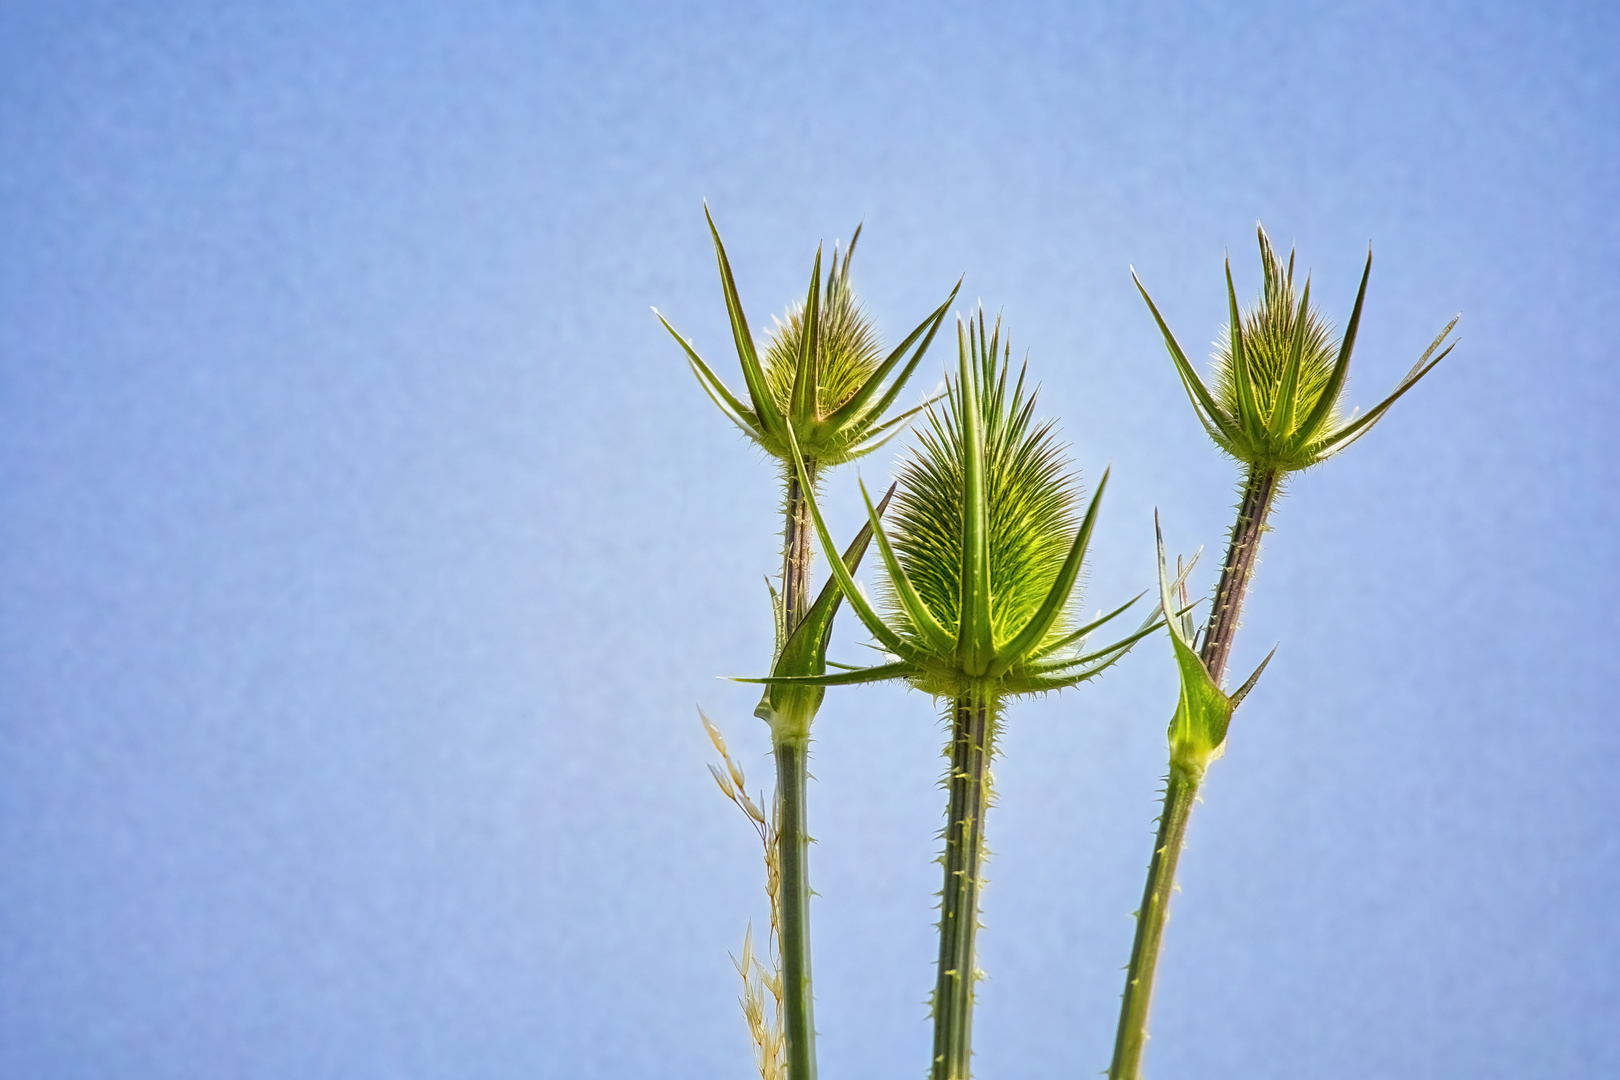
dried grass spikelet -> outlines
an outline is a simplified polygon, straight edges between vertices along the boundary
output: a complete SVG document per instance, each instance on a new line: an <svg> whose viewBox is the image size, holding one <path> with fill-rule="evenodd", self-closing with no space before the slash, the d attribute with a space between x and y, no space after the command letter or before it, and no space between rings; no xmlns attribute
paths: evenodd
<svg viewBox="0 0 1620 1080"><path fill-rule="evenodd" d="M724 770L711 763L708 767L722 793L742 811L761 839L766 870L766 886L770 907L770 930L767 954L763 959L754 951L751 922L746 931L741 958L731 957L744 985L740 1002L755 1048L756 1064L763 1080L780 1080L786 1076L784 1028L784 990L781 972L780 937L780 871L774 806L770 820L747 794L745 773L731 756L721 730L699 709L699 714L708 736L724 762Z"/></svg>

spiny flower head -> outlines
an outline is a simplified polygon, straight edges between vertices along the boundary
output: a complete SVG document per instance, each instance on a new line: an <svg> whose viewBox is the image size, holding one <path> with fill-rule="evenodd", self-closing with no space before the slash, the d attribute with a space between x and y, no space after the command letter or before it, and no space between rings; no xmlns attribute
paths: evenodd
<svg viewBox="0 0 1620 1080"><path fill-rule="evenodd" d="M883 355L876 328L853 294L848 281L850 264L861 230L858 226L841 261L836 248L826 276L819 313L819 333L820 375L812 405L817 417L827 417L849 401L880 367ZM763 364L765 380L779 410L786 414L792 410L794 384L809 322L806 303L796 302L789 309L784 320L777 320L766 349Z"/></svg>
<svg viewBox="0 0 1620 1080"><path fill-rule="evenodd" d="M1089 632L1128 609L1130 603L1084 627L1070 629L1069 612L1107 478L1106 472L1077 529L1078 482L1068 475L1050 426L1033 422L1034 394L1026 394L1023 374L1010 384L1010 350L1002 345L999 324L989 333L981 313L976 326L959 324L959 367L945 407L929 408L930 422L899 480L893 540L868 497L868 524L885 564L887 620L872 607L841 560L831 563L835 579L867 628L895 662L818 677L759 680L820 686L903 678L935 696L956 697L975 684L993 689L994 695L1061 689L1096 675L1158 624L1151 621L1125 640L1088 653L1083 645ZM823 547L832 545L814 495L808 499ZM806 482L802 458L795 457L801 481Z"/></svg>
<svg viewBox="0 0 1620 1080"><path fill-rule="evenodd" d="M1284 269L1263 229L1257 229L1264 281L1258 303L1246 312L1239 309L1228 261L1229 324L1217 342L1213 394L1194 370L1138 279L1137 285L1157 321L1196 412L1216 444L1233 457L1258 469L1291 472L1316 464L1366 433L1394 403L1447 355L1452 347L1433 355L1458 321L1449 323L1390 395L1362 417L1341 415L1341 402L1371 267L1370 252L1344 337L1335 343L1332 328L1310 304L1310 281L1295 295L1293 252Z"/></svg>
<svg viewBox="0 0 1620 1080"><path fill-rule="evenodd" d="M949 385L946 407L929 410L929 423L918 431L918 443L902 466L891 535L900 566L941 625L959 625L963 608L963 522L967 477L964 465L965 416L972 406L982 419L990 625L993 642L1004 644L1014 638L1039 609L1058 575L1075 536L1079 482L1068 472L1051 423L1034 424L1035 391L1025 391L1026 364L1010 388L1010 343L1001 343L999 322L987 337L982 313L976 326L958 327L969 362L964 377ZM891 622L919 647L927 641L891 585L886 590ZM1061 636L1069 622L1066 604L1048 629L1048 636Z"/></svg>
<svg viewBox="0 0 1620 1080"><path fill-rule="evenodd" d="M806 298L766 342L763 362L744 313L723 244L711 216L709 222L735 345L746 382L747 402L736 396L661 314L657 316L684 349L695 376L716 406L754 442L790 467L793 444L814 466L839 464L870 452L894 436L918 408L888 419L884 417L919 364L957 292L912 331L896 349L883 358L874 327L855 300L847 279L854 238L841 262L836 251L824 283L818 247Z"/></svg>

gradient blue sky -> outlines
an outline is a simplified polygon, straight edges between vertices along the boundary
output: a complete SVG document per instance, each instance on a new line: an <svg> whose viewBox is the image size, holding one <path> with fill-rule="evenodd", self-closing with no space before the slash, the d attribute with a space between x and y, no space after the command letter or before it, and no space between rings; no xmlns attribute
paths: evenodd
<svg viewBox="0 0 1620 1080"><path fill-rule="evenodd" d="M1225 253L1246 296L1257 289L1256 220L1316 273L1313 293L1342 325L1369 241L1376 257L1350 397L1372 404L1458 310L1462 345L1370 438L1294 483L1269 538L1233 671L1282 643L1196 813L1167 946L1147 1068L1154 1077L1596 1077L1620 1075L1620 848L1615 835L1616 457L1609 447L1620 396L1620 17L1605 3L659 5L15 3L0 8L0 1075L22 1079L747 1077L750 1059L727 954L764 910L753 834L714 790L694 703L718 718L759 787L770 775L752 694L713 676L760 671L770 650L763 575L776 565L775 477L702 398L650 304L734 373L701 204L714 208L756 326L801 292L815 246L865 224L855 283L892 342L966 274L965 300L1003 313L1087 482L1113 466L1087 604L1113 604L1150 583L1154 507L1174 549L1219 554L1237 480L1195 422L1127 272L1134 264L1191 352L1204 353L1222 318ZM1105 1066L1153 818L1175 675L1161 641L1083 691L1021 704L1009 715L994 815L976 1061L983 1077L1090 1076ZM931 701L881 688L831 695L819 722L812 809L821 1068L835 1079L923 1074L942 735ZM851 530L853 468L828 487L838 532ZM861 635L844 623L834 652L859 659ZM887 450L860 472L889 476Z"/></svg>

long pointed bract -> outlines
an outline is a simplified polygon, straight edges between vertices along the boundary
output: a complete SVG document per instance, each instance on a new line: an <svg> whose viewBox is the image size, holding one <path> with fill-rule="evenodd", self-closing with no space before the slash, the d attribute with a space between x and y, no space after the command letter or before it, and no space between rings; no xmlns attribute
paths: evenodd
<svg viewBox="0 0 1620 1080"><path fill-rule="evenodd" d="M998 650L996 665L992 669L993 674L1000 674L1033 649L1043 640L1068 602L1075 582L1079 574L1095 523L1101 499L1109 478L1109 471L1105 471L1068 554L1041 607L1017 636Z"/></svg>
<svg viewBox="0 0 1620 1080"><path fill-rule="evenodd" d="M963 488L960 604L957 656L964 672L972 677L985 675L994 656L990 610L988 542L988 512L983 439L983 421L979 410L978 373L970 370L968 344L959 340L959 398L961 415ZM979 330L980 350L984 347L983 317L981 312Z"/></svg>

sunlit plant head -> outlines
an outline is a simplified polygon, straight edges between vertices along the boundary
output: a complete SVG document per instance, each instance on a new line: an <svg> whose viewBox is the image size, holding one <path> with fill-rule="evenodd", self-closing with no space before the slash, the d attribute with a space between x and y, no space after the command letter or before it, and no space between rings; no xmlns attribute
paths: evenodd
<svg viewBox="0 0 1620 1080"><path fill-rule="evenodd" d="M976 683L1006 694L1059 689L1092 677L1119 657L1150 628L1100 650L1086 651L1086 635L1125 610L1121 609L1075 630L1070 613L1078 601L1078 580L1107 479L1105 473L1079 524L1080 491L1049 425L1034 422L1034 392L1027 390L1022 370L1014 381L999 323L989 331L981 313L975 323L960 324L958 377L949 383L946 403L929 407L929 419L900 475L892 529L885 529L868 497L868 520L884 562L883 618L865 597L841 563L831 566L852 607L895 662L820 678L821 685L903 678L934 696L954 697ZM823 545L832 543L815 502L811 502Z"/></svg>
<svg viewBox="0 0 1620 1080"><path fill-rule="evenodd" d="M753 441L791 469L792 445L815 466L837 465L871 452L899 432L921 406L892 417L885 416L922 359L956 295L956 291L885 357L873 326L854 297L847 280L855 239L841 260L835 251L830 269L823 280L821 250L817 249L805 302L794 307L765 342L763 360L743 310L725 249L711 215L709 222L734 341L746 384L746 400L737 396L661 314L657 315L684 350L695 376L717 407Z"/></svg>
<svg viewBox="0 0 1620 1080"><path fill-rule="evenodd" d="M849 270L862 228L857 227L841 259L836 246L824 281L819 309L819 376L812 408L816 417L827 417L849 401L878 369L884 358L876 328L849 286ZM778 409L787 414L792 411L794 386L810 320L806 317L808 309L806 302L795 302L775 325L769 337L763 360L765 380Z"/></svg>
<svg viewBox="0 0 1620 1080"><path fill-rule="evenodd" d="M968 360L959 377L948 385L948 401L929 410L928 422L919 428L917 442L902 465L890 535L899 565L928 609L942 626L960 626L963 609L966 422L970 408L981 418L986 551L988 558L989 627L992 646L1005 646L1027 626L1046 600L1074 541L1081 490L1077 477L1069 473L1051 423L1034 423L1035 390L1026 390L1027 364L1010 384L1010 344L1002 342L1000 321L988 332L981 312L978 322L958 327L962 355ZM883 590L889 623L918 649L927 649L929 640L890 580ZM1069 613L1080 592L1076 586L1069 601L1060 606L1039 646L1070 629Z"/></svg>
<svg viewBox="0 0 1620 1080"><path fill-rule="evenodd" d="M1292 251L1284 268L1262 227L1258 230L1264 284L1258 302L1247 311L1239 308L1228 260L1226 271L1230 320L1216 344L1213 393L1198 375L1138 279L1137 286L1151 309L1195 410L1211 437L1223 451L1254 468L1284 473L1305 469L1338 452L1371 429L1389 408L1449 353L1452 346L1434 355L1457 321L1448 324L1389 396L1362 416L1342 414L1342 400L1371 267L1370 252L1344 336L1335 342L1332 327L1310 303L1310 281L1296 294Z"/></svg>

